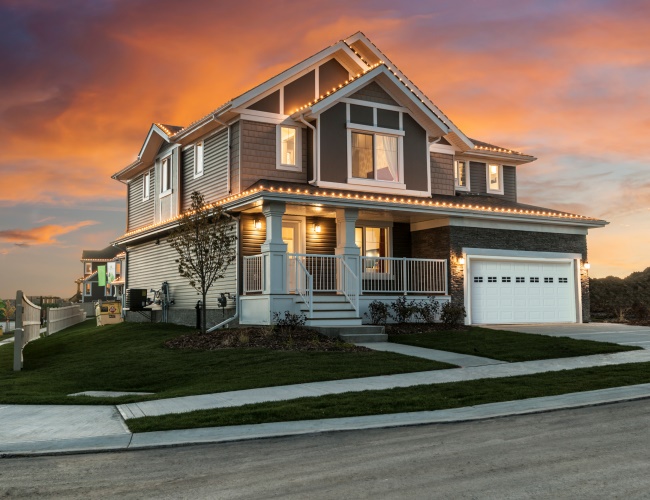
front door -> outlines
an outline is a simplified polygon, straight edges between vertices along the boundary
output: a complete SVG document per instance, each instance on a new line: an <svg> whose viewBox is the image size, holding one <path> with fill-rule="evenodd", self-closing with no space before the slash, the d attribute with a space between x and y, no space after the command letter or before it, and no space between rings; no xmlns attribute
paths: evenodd
<svg viewBox="0 0 650 500"><path fill-rule="evenodd" d="M302 253L302 246L300 221L284 220L282 228L282 235L284 243L287 245L287 254L291 254ZM296 289L296 263L293 257L289 256L287 264L288 274L288 289L289 293L294 293Z"/></svg>

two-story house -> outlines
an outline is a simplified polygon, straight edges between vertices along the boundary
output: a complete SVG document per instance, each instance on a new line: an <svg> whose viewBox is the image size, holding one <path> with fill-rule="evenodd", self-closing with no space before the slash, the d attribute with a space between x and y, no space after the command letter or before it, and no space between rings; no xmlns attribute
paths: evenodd
<svg viewBox="0 0 650 500"><path fill-rule="evenodd" d="M123 270L123 260L125 257L125 252L114 246L109 246L101 250L83 250L81 260L83 267L83 275L75 281L80 288L81 302L93 302L99 300L115 299L120 300L121 294L119 287L124 285L122 276Z"/></svg>
<svg viewBox="0 0 650 500"><path fill-rule="evenodd" d="M219 204L235 218L238 258L225 279L214 286L207 305L215 309L218 294L230 292L241 324L269 324L274 312L303 312L311 325L359 325L371 300L394 301L400 294L415 298L433 295L465 305L468 324L559 322L580 322L589 320L587 229L605 226L605 221L517 202L517 168L536 159L532 156L469 138L361 32L334 44L237 97L185 127L153 124L135 161L112 176L127 185L127 229L117 242L127 247L126 288L159 288L161 281L169 282L174 301L169 318L181 320L196 303L197 294L178 274L174 253L164 238L190 203L190 192L199 189L209 203Z"/></svg>

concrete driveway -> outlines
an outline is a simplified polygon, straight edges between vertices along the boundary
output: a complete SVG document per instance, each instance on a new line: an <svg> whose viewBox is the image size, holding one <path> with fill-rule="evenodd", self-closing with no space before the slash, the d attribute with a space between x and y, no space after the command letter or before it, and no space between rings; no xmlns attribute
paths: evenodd
<svg viewBox="0 0 650 500"><path fill-rule="evenodd" d="M645 327L611 323L598 323L570 324L564 323L562 324L532 324L510 325L481 325L487 328L553 336L562 336L580 339L614 343L641 347L645 349L650 349L650 327Z"/></svg>

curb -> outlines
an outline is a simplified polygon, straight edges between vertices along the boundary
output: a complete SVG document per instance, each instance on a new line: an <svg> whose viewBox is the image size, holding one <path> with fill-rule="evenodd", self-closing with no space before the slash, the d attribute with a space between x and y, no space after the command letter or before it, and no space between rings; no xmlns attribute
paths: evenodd
<svg viewBox="0 0 650 500"><path fill-rule="evenodd" d="M204 444L213 444L327 433L436 424L445 424L469 422L514 416L534 414L650 399L650 383L592 391L534 398L451 409L430 411L288 422L151 432L87 438L3 444L0 457L20 457L142 450Z"/></svg>

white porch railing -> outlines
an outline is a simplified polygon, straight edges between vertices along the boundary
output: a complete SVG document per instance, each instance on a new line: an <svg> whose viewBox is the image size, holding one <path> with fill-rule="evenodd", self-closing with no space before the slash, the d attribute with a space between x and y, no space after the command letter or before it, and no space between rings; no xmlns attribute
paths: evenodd
<svg viewBox="0 0 650 500"><path fill-rule="evenodd" d="M251 256L243 256L243 288L244 294L251 293L258 293L263 291L264 262L262 254Z"/></svg>
<svg viewBox="0 0 650 500"><path fill-rule="evenodd" d="M448 293L447 278L447 261L442 259L423 259L407 258L373 257L361 256L361 270L362 292L401 293L405 295L411 293Z"/></svg>
<svg viewBox="0 0 650 500"><path fill-rule="evenodd" d="M310 319L313 315L313 298L314 284L313 275L310 274L302 260L293 256L289 255L289 270L294 269L294 281L293 281L295 292L299 294L307 306L309 312L308 316Z"/></svg>
<svg viewBox="0 0 650 500"><path fill-rule="evenodd" d="M358 276L354 273L347 263L341 257L340 262L340 271L341 291L346 297L358 315L359 311L359 305L360 285Z"/></svg>

